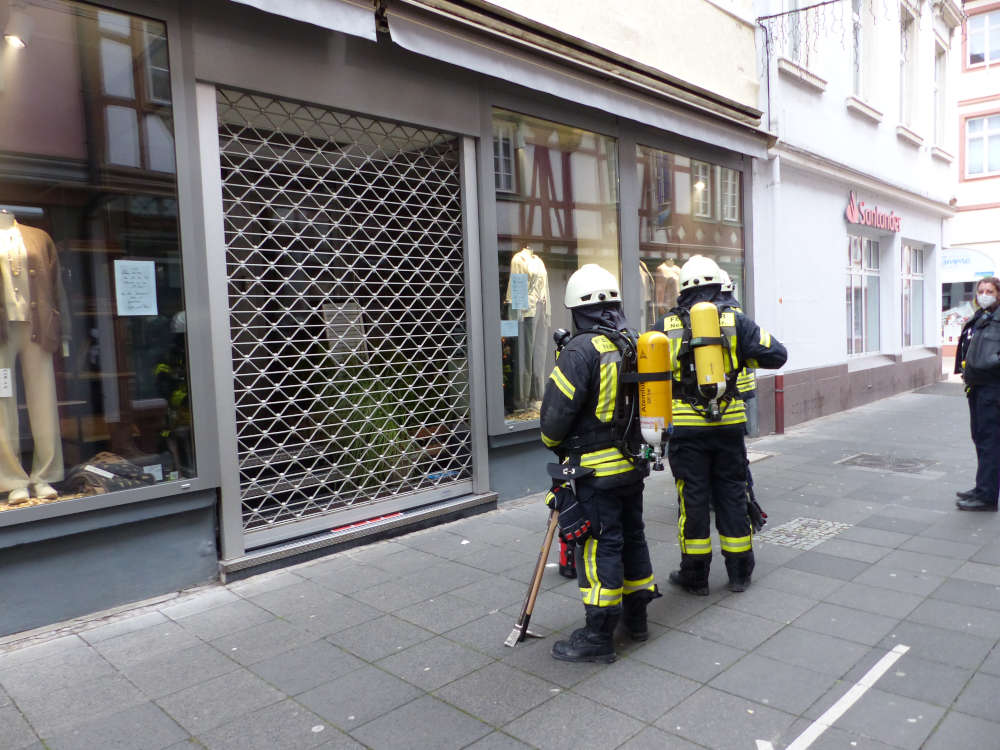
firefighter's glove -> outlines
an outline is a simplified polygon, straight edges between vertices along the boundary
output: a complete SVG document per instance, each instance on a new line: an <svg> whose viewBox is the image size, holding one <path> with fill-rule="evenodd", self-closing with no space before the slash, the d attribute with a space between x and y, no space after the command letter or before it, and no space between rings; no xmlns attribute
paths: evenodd
<svg viewBox="0 0 1000 750"><path fill-rule="evenodd" d="M545 503L549 509L558 511L560 503L560 495L563 491L572 492L568 484L564 482L553 480L551 489L545 494Z"/></svg>
<svg viewBox="0 0 1000 750"><path fill-rule="evenodd" d="M578 500L569 484L563 484L548 493L547 497L552 496L552 506L558 513L559 537L566 542L582 542L590 536L592 529L591 523L582 504Z"/></svg>

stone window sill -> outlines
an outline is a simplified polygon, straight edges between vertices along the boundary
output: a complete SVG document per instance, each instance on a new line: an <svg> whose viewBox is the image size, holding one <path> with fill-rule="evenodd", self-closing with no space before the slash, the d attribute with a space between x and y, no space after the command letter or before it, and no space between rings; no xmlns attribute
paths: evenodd
<svg viewBox="0 0 1000 750"><path fill-rule="evenodd" d="M924 138L903 124L898 124L896 127L896 132L897 138L909 144L910 145L918 148L924 144Z"/></svg>
<svg viewBox="0 0 1000 750"><path fill-rule="evenodd" d="M827 81L811 72L806 68L798 64L787 58L779 57L777 61L777 68L779 72L787 76L793 80L818 93L822 93L827 88Z"/></svg>
<svg viewBox="0 0 1000 750"><path fill-rule="evenodd" d="M945 163L950 164L954 161L954 157L952 154L937 145L931 147L931 153L932 157Z"/></svg>
<svg viewBox="0 0 1000 750"><path fill-rule="evenodd" d="M880 123L884 118L884 114L859 98L854 96L849 96L845 101L848 110L865 118L874 123Z"/></svg>

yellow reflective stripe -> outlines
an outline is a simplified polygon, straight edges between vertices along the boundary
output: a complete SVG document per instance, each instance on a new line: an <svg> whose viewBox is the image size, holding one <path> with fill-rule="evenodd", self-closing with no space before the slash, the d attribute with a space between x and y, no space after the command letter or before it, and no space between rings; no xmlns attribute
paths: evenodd
<svg viewBox="0 0 1000 750"><path fill-rule="evenodd" d="M624 460L609 464L603 464L594 468L594 476L599 477L604 477L627 472L635 469L634 464L627 460Z"/></svg>
<svg viewBox="0 0 1000 750"><path fill-rule="evenodd" d="M613 418L617 388L617 366L611 362L600 365L600 389L595 414L598 420L602 422L609 422Z"/></svg>
<svg viewBox="0 0 1000 750"><path fill-rule="evenodd" d="M678 494L678 538L681 551L684 552L685 547L684 534L684 530L686 522L686 505L684 495L684 491L685 481L678 478L675 482Z"/></svg>
<svg viewBox="0 0 1000 750"><path fill-rule="evenodd" d="M738 553L752 550L751 536L737 537L727 537L720 534L720 541L723 552Z"/></svg>
<svg viewBox="0 0 1000 750"><path fill-rule="evenodd" d="M720 421L714 422L709 421L695 410L690 404L682 400L673 400L672 416L675 427L686 426L718 426L740 424L746 422L745 407L741 400L737 399L730 402Z"/></svg>
<svg viewBox="0 0 1000 750"><path fill-rule="evenodd" d="M542 432L541 437L542 441L545 446L551 448L559 444L561 441L550 438Z"/></svg>
<svg viewBox="0 0 1000 750"><path fill-rule="evenodd" d="M575 387L565 376L561 371L557 365L551 373L550 378L564 395L571 400L573 399L575 392Z"/></svg>
<svg viewBox="0 0 1000 750"><path fill-rule="evenodd" d="M758 368L759 365L756 359L746 359L746 366L750 368Z"/></svg>
<svg viewBox="0 0 1000 750"><path fill-rule="evenodd" d="M622 602L623 592L622 588L614 589L609 589L601 588L597 601L597 606L604 607L616 606Z"/></svg>
<svg viewBox="0 0 1000 750"><path fill-rule="evenodd" d="M703 539L685 539L682 548L683 553L691 555L710 555L712 551L710 537Z"/></svg>
<svg viewBox="0 0 1000 750"><path fill-rule="evenodd" d="M622 593L626 595L645 590L654 590L655 586L653 582L654 578L652 575L645 578L634 580L624 579Z"/></svg>
<svg viewBox="0 0 1000 750"><path fill-rule="evenodd" d="M597 541L594 537L589 537L585 542L582 556L584 565L585 576L589 585L588 587L580 589L584 604L596 604L600 594L600 589L599 582L597 578L596 551Z"/></svg>
<svg viewBox="0 0 1000 750"><path fill-rule="evenodd" d="M761 327L760 332L760 345L769 349L771 345L771 337L769 333Z"/></svg>
<svg viewBox="0 0 1000 750"><path fill-rule="evenodd" d="M623 457L619 449L615 448L610 448L597 451L585 453L581 455L581 465L589 466L606 461L619 459Z"/></svg>

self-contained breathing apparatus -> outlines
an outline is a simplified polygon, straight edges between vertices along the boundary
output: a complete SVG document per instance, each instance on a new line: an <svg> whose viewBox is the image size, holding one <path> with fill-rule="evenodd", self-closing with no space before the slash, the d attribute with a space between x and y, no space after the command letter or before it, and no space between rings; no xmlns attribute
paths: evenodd
<svg viewBox="0 0 1000 750"><path fill-rule="evenodd" d="M683 325L682 339L676 355L680 365L680 398L707 421L718 422L730 404L737 396L736 382L740 368L727 361L729 354L723 350L728 340L723 333L728 333L731 339L735 334L735 327L724 332L720 322L719 309L711 302L699 302L691 307L690 311L678 309L675 314L680 318Z"/></svg>

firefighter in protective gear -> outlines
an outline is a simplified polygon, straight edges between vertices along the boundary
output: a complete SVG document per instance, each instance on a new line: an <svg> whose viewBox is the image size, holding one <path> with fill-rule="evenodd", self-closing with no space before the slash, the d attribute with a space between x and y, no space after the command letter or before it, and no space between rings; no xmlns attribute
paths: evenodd
<svg viewBox="0 0 1000 750"><path fill-rule="evenodd" d="M585 627L575 630L568 640L555 642L551 653L557 660L614 662L613 631L624 613L624 625L633 639L644 640L648 637L646 606L657 595L642 518L642 493L649 466L638 456L640 445L636 383L624 381L623 374L634 370L635 334L628 330L616 277L598 265L586 264L568 279L565 302L573 317L573 336L563 349L545 387L540 417L543 443L560 457L560 463L581 467L588 476L574 481L576 496L591 520L591 536L576 545L576 568L586 615Z"/></svg>
<svg viewBox="0 0 1000 750"><path fill-rule="evenodd" d="M670 582L693 594L707 595L712 550L709 506L714 503L717 530L732 592L745 590L750 583L754 564L750 521L747 510L747 484L744 437L746 419L743 401L737 389L737 375L746 367L780 368L788 358L785 347L751 319L729 306L719 310L720 336L708 340L691 334L690 309L701 302L713 302L722 290L723 279L721 271L712 259L695 255L681 267L679 304L656 323L656 328L665 332L671 343L674 430L667 454L678 492L678 534L682 555L680 569L670 574ZM694 349L706 345L721 346L726 377L724 392L716 395L716 409L710 408L694 370Z"/></svg>

